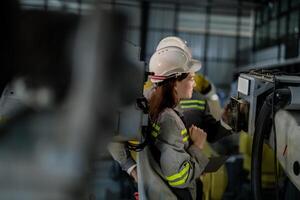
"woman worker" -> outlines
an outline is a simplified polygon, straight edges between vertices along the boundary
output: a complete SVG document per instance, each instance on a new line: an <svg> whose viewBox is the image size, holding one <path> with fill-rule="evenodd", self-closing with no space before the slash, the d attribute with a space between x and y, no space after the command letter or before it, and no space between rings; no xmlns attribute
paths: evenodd
<svg viewBox="0 0 300 200"><path fill-rule="evenodd" d="M195 126L186 127L179 105L180 99L191 99L195 83L194 78L195 72L199 70L201 66L199 61L192 59L191 55L182 49L175 46L167 46L155 52L150 59L149 68L153 75L149 78L157 85L149 100L149 115L154 128L152 133L153 139L152 144L139 154L139 168L142 181L139 181L139 190L141 198L150 199L201 199L202 193L198 183L199 178L208 162L208 158L201 152L206 141L207 134L201 129Z"/></svg>

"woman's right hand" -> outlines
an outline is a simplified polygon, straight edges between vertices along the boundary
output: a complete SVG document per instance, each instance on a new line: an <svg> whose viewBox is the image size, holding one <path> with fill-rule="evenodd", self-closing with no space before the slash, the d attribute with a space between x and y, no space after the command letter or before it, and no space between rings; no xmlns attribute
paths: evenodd
<svg viewBox="0 0 300 200"><path fill-rule="evenodd" d="M195 145L202 150L204 147L205 141L206 143L207 133L205 131L193 125L189 128L189 131L190 137L192 141L194 144Z"/></svg>

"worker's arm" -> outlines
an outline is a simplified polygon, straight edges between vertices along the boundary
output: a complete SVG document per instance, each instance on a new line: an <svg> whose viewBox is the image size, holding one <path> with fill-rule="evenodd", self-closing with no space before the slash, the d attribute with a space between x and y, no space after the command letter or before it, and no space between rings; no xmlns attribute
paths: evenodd
<svg viewBox="0 0 300 200"><path fill-rule="evenodd" d="M108 149L114 160L115 160L120 164L121 168L129 174L131 175L132 174L132 170L135 170L136 166L136 163L134 159L132 158L130 153L125 142L110 142L109 146L108 144Z"/></svg>
<svg viewBox="0 0 300 200"><path fill-rule="evenodd" d="M221 121L223 120L217 121L212 115L208 114L203 117L203 127L200 128L202 128L206 131L208 136L207 137L208 142L212 143L217 141L222 138L228 136L232 134L232 130L225 122Z"/></svg>
<svg viewBox="0 0 300 200"><path fill-rule="evenodd" d="M197 121L198 116L202 118L202 122L200 128L202 128L206 133L207 131L207 141L211 143L215 142L224 137L228 136L232 134L232 128L221 118L220 120L216 120L214 116L212 115L210 111L210 107L206 104L205 109L202 115L198 112L200 111L189 111L189 116L193 116L190 118L192 118ZM227 115L226 110L226 108L225 107L223 115L225 116Z"/></svg>
<svg viewBox="0 0 300 200"><path fill-rule="evenodd" d="M208 158L202 153L200 149L196 144L192 144L189 148L186 149L185 146L187 147L189 143L189 139L184 139L189 137L186 128L178 126L178 121L171 117L167 117L160 123L160 133L156 144L159 149L161 153L160 162L161 167L164 177L168 183L171 187L182 188L186 188L200 176L208 162Z"/></svg>
<svg viewBox="0 0 300 200"><path fill-rule="evenodd" d="M220 120L218 121L211 115L209 111L207 106L205 106L205 111L194 109L186 109L184 112L184 117L187 125L190 126L193 124L203 129L207 134L207 141L211 143L215 142L220 139L226 136L228 136L232 134L231 128L224 122Z"/></svg>

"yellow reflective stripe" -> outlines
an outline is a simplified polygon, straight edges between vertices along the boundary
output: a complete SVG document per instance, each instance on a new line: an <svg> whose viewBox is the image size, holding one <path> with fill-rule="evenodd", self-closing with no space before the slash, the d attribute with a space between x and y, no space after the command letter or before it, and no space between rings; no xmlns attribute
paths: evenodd
<svg viewBox="0 0 300 200"><path fill-rule="evenodd" d="M188 174L186 174L183 179L180 180L175 182L170 182L168 183L172 186L177 186L181 185L185 183L188 177Z"/></svg>
<svg viewBox="0 0 300 200"><path fill-rule="evenodd" d="M188 140L189 136L187 136L183 138L183 142L189 141Z"/></svg>
<svg viewBox="0 0 300 200"><path fill-rule="evenodd" d="M151 136L157 137L158 135L158 133L154 131L153 130L151 134L153 135Z"/></svg>
<svg viewBox="0 0 300 200"><path fill-rule="evenodd" d="M154 136L156 138L158 136L160 128L157 124L153 123L152 125L153 129L151 133L153 137Z"/></svg>
<svg viewBox="0 0 300 200"><path fill-rule="evenodd" d="M181 132L181 135L185 135L187 133L187 129L183 129Z"/></svg>
<svg viewBox="0 0 300 200"><path fill-rule="evenodd" d="M194 105L181 105L182 110L183 109L188 108L193 108L201 110L204 110L206 108L204 106Z"/></svg>
<svg viewBox="0 0 300 200"><path fill-rule="evenodd" d="M168 176L165 178L169 181L173 181L175 180L183 177L183 175L185 175L188 171L190 167L190 164L188 163L183 164L186 165L180 172L170 176Z"/></svg>
<svg viewBox="0 0 300 200"><path fill-rule="evenodd" d="M128 143L135 144L139 144L139 141L135 140L131 140L127 142L130 142Z"/></svg>
<svg viewBox="0 0 300 200"><path fill-rule="evenodd" d="M181 104L195 103L200 104L205 104L205 101L203 100L181 100L180 103Z"/></svg>
<svg viewBox="0 0 300 200"><path fill-rule="evenodd" d="M152 124L152 127L157 131L161 130L160 129L160 127L156 124Z"/></svg>

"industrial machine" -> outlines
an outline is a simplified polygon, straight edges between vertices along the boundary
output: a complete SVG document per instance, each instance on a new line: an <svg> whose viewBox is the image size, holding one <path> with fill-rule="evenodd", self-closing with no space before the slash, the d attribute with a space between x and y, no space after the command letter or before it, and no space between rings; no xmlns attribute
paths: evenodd
<svg viewBox="0 0 300 200"><path fill-rule="evenodd" d="M238 81L238 96L231 98L230 106L231 114L230 125L236 131L243 130L253 137L251 165L251 188L254 199L262 199L261 180L261 168L263 145L265 143L269 145L274 151L276 157L285 173L292 183L300 190L300 179L299 175L300 171L300 157L299 152L300 134L300 77L295 74L288 74L277 71L256 70L240 74ZM277 165L275 163L275 176L277 176Z"/></svg>

